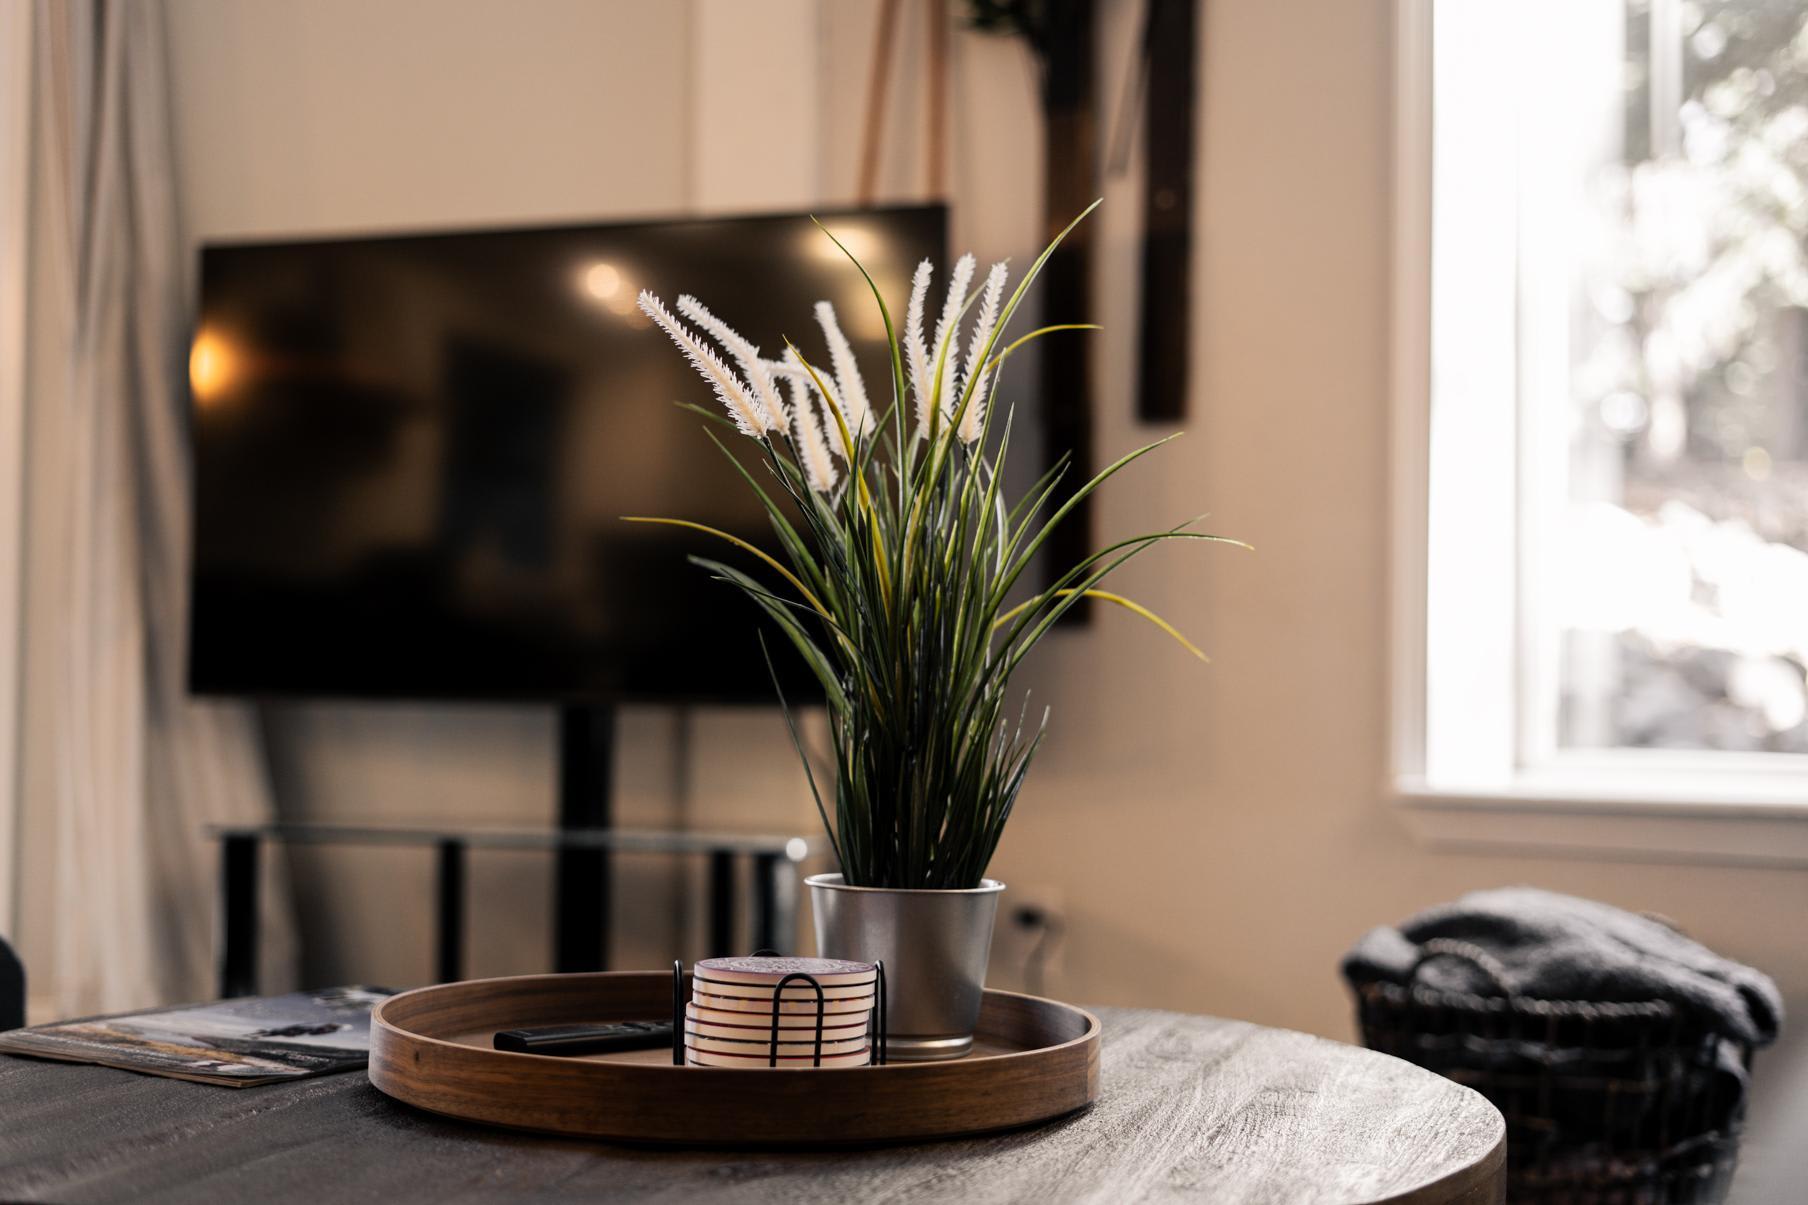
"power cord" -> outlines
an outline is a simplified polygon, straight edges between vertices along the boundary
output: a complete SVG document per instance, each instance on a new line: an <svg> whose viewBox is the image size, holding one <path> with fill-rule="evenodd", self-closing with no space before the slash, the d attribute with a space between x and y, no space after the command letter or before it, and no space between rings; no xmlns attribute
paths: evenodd
<svg viewBox="0 0 1808 1205"><path fill-rule="evenodd" d="M1025 989L1028 994L1038 996L1045 995L1046 967L1052 953L1064 935L1065 926L1059 916L1051 913L1037 905L1025 904L1013 909L1010 915L1012 925L1023 932L1036 934L1035 940L1025 957L1022 970Z"/></svg>

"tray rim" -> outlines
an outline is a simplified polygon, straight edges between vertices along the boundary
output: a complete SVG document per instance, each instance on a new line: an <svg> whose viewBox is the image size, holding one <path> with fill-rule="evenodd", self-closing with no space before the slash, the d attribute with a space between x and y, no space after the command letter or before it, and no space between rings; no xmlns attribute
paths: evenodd
<svg viewBox="0 0 1808 1205"><path fill-rule="evenodd" d="M660 1146L765 1147L824 1147L905 1142L1018 1129L1078 1112L1097 1101L1102 1024L1094 1013L1063 1001L986 988L987 1004L1066 1013L1081 1028L1077 1036L1047 1045L948 1061L902 1062L841 1068L747 1069L568 1059L548 1055L495 1051L419 1032L391 1018L429 995L478 990L490 986L520 993L538 985L571 987L581 981L657 988L669 996L671 971L612 971L496 977L420 987L389 997L372 1009L369 1079L381 1092L410 1106L468 1122L509 1129ZM801 1085L869 1089L881 1083L903 1086L919 1081L951 1085L1022 1067L1078 1063L1063 1068L1063 1106L991 1124L906 1125L893 1134L883 1125L866 1125L850 1136L793 1135L782 1137L707 1134L678 1136L512 1122L445 1109L429 1102L432 1092L417 1089L393 1063L405 1061L419 1074L424 1052L452 1062L481 1062L528 1075L543 1073L603 1087L613 1081L645 1091L661 1091L683 1082L689 1095L707 1095L715 1087L730 1095L794 1098ZM1076 1074L1084 1079L1084 1088L1076 1088ZM875 1074L887 1074L895 1078L877 1081Z"/></svg>

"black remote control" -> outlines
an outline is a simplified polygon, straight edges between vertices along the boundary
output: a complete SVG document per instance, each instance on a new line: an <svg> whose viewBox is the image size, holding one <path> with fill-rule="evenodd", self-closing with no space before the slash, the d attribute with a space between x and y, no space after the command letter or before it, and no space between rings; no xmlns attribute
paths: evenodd
<svg viewBox="0 0 1808 1205"><path fill-rule="evenodd" d="M566 1056L628 1051L670 1046L672 1042L672 1026L669 1021L539 1027L497 1032L493 1039L493 1047L498 1051Z"/></svg>

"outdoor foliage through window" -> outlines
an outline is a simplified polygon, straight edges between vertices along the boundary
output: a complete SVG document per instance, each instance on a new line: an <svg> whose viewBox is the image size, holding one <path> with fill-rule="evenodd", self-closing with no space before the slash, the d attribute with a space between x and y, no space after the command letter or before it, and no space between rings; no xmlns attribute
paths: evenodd
<svg viewBox="0 0 1808 1205"><path fill-rule="evenodd" d="M1808 11L1796 0L1627 0L1622 51L1623 124L1576 193L1585 209L1586 254L1578 265L1567 415L1567 499L1552 580L1558 633L1558 744L1570 748L1648 747L1808 753L1808 137Z"/></svg>

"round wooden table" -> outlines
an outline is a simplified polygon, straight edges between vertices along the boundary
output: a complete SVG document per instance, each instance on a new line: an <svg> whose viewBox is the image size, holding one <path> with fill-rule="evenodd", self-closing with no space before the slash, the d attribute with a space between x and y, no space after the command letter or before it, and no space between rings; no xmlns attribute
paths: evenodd
<svg viewBox="0 0 1808 1205"><path fill-rule="evenodd" d="M356 1073L261 1088L227 1089L0 1055L0 1199L177 1201L480 1200L735 1201L795 1205L855 1202L1127 1202L1188 1200L1299 1205L1314 1202L1503 1202L1505 1123L1479 1094L1398 1060L1311 1036L1207 1017L1102 1007L1101 1100L1087 1111L1037 1128L979 1138L863 1150L776 1152L644 1149L510 1133L442 1119L391 1101Z"/></svg>

